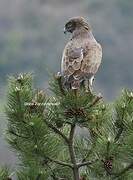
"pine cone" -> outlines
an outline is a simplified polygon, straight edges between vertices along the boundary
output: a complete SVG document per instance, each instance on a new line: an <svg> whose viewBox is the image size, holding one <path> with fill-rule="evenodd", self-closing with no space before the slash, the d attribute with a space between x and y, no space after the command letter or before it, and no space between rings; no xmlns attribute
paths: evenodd
<svg viewBox="0 0 133 180"><path fill-rule="evenodd" d="M71 118L75 116L80 117L85 117L85 112L83 108L71 108L67 110L66 110L64 114L66 117L67 118Z"/></svg>
<svg viewBox="0 0 133 180"><path fill-rule="evenodd" d="M113 158L111 156L110 158L103 161L105 169L106 169L109 173L112 169L113 163L112 165L113 161Z"/></svg>
<svg viewBox="0 0 133 180"><path fill-rule="evenodd" d="M31 113L35 113L37 109L38 105L37 106L37 102L33 101L28 105L29 112Z"/></svg>

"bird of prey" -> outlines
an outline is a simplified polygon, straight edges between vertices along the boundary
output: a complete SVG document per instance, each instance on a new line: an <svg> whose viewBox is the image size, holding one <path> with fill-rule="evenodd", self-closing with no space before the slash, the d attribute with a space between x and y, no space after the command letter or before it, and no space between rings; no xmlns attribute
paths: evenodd
<svg viewBox="0 0 133 180"><path fill-rule="evenodd" d="M97 71L101 63L102 55L102 50L101 46L95 39L92 33L92 30L90 26L87 22L83 17L75 17L71 19L65 24L64 31L64 33L68 32L72 34L71 38L66 45L64 49L62 58L61 67L61 71L62 75L64 78L64 85L72 89L79 89L82 83L83 84L84 83L86 91L90 91L90 90L92 86L92 82Z"/></svg>

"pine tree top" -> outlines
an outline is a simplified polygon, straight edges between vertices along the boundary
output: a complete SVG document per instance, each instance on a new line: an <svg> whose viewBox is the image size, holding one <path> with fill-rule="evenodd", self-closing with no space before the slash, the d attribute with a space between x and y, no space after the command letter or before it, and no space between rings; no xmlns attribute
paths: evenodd
<svg viewBox="0 0 133 180"><path fill-rule="evenodd" d="M8 100L6 108L6 112L8 119L7 139L12 149L16 151L17 155L20 160L20 165L21 169L17 172L17 178L23 180L27 179L43 180L47 179L82 180L92 180L94 179L98 180L125 179L129 180L133 178L132 168L133 168L133 116L133 92L129 90L123 90L122 95L113 103L106 103L102 97L97 95L85 92L83 87L78 91L64 89L61 83L61 78L53 78L50 83L50 88L52 92L52 96L46 95L45 91L33 89L32 74L22 74L17 77L10 77L9 79ZM4 177L1 172L0 170L0 177ZM8 178L8 173L6 173L6 177Z"/></svg>

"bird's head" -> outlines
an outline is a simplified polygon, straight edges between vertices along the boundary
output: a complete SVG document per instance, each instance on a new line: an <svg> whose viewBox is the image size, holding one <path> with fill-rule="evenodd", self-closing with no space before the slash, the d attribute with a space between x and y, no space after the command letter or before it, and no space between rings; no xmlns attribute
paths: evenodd
<svg viewBox="0 0 133 180"><path fill-rule="evenodd" d="M89 31L91 30L91 27L90 26L87 22L83 17L73 17L75 18L71 18L65 25L64 29L64 33L70 32L71 33L72 33L76 30L81 29L81 28L86 30Z"/></svg>

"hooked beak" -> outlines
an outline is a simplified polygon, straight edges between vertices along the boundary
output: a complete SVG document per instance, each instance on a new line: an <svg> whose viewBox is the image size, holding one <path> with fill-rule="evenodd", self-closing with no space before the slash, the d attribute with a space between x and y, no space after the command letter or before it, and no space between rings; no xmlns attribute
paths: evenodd
<svg viewBox="0 0 133 180"><path fill-rule="evenodd" d="M64 26L64 34L68 33L67 32L66 28Z"/></svg>

